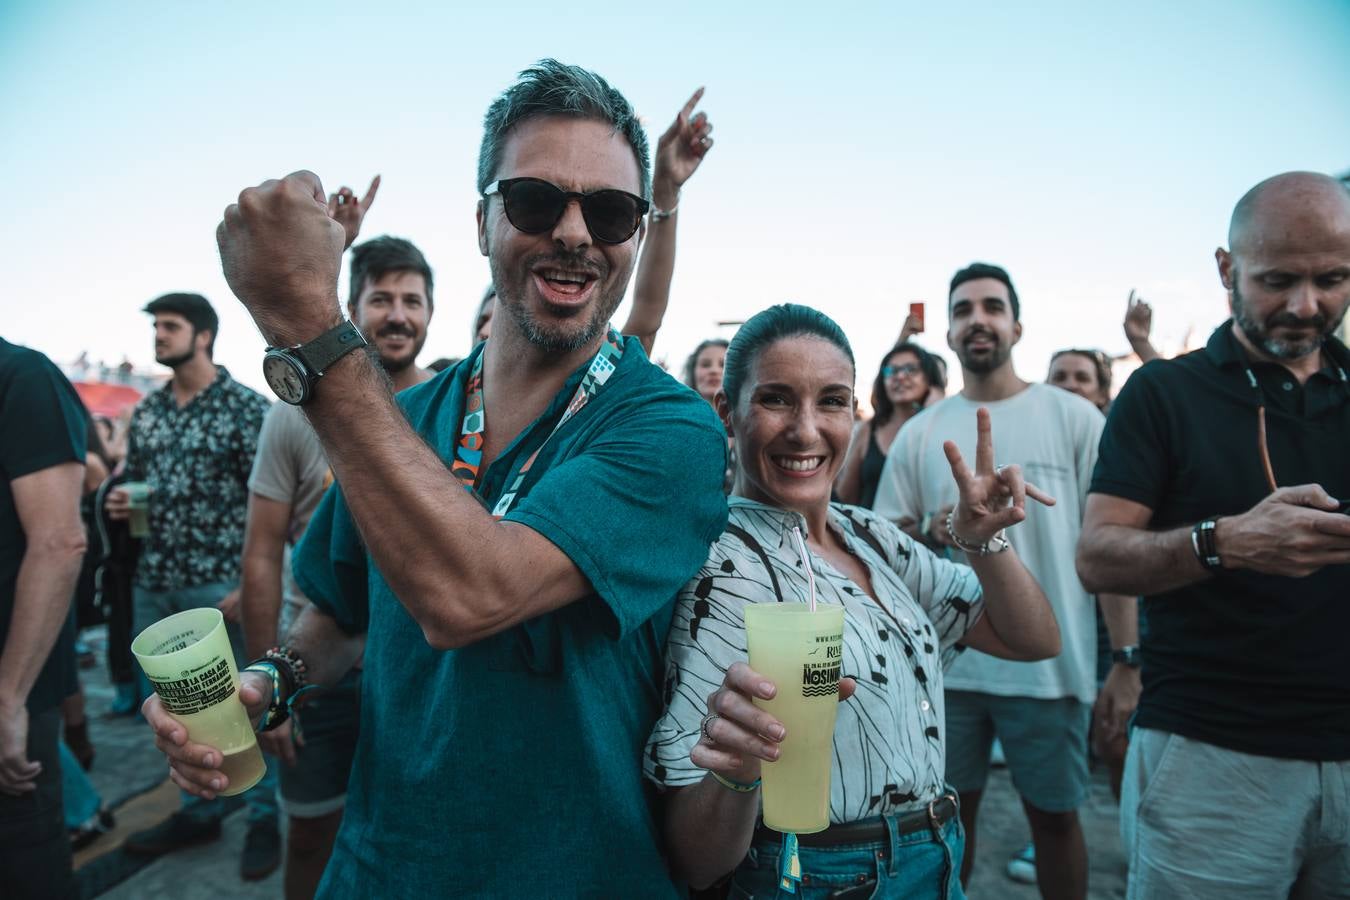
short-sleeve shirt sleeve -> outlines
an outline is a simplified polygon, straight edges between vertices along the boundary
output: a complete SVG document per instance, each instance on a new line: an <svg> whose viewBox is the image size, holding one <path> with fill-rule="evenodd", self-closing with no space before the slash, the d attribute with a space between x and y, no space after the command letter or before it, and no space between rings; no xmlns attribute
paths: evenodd
<svg viewBox="0 0 1350 900"><path fill-rule="evenodd" d="M369 618L368 560L364 544L345 504L339 486L334 484L323 497L292 557L292 574L299 589L321 611L333 618L347 634L363 634L367 629Z"/></svg>
<svg viewBox="0 0 1350 900"><path fill-rule="evenodd" d="M943 668L948 668L961 652L959 642L978 621L984 610L982 588L972 568L936 554L923 544L914 540L882 516L863 509L852 509L855 531L864 526L882 545L887 562L928 617L938 638Z"/></svg>
<svg viewBox="0 0 1350 900"><path fill-rule="evenodd" d="M276 404L264 418L258 438L257 448L248 484L250 491L271 500L282 503L289 503L293 501L298 478L291 438L293 429L287 406Z"/></svg>
<svg viewBox="0 0 1350 900"><path fill-rule="evenodd" d="M726 507L722 487L726 458L725 437L708 405L683 391L655 403L636 406L640 412L615 423L577 455L553 466L504 520L529 527L558 547L582 572L613 615L612 637L624 637L669 604L690 573L699 565L726 524Z"/></svg>
<svg viewBox="0 0 1350 900"><path fill-rule="evenodd" d="M1167 479L1166 468L1171 452L1165 420L1165 403L1153 376L1155 363L1146 366L1132 375L1111 407L1101 438L1098 457L1089 492L1115 496L1136 502L1155 510L1160 506Z"/></svg>
<svg viewBox="0 0 1350 900"><path fill-rule="evenodd" d="M4 436L0 443L0 467L9 481L67 462L84 462L86 451L87 419L83 408L73 389L56 367L35 352L31 359L11 368L11 376L0 392L0 422Z"/></svg>

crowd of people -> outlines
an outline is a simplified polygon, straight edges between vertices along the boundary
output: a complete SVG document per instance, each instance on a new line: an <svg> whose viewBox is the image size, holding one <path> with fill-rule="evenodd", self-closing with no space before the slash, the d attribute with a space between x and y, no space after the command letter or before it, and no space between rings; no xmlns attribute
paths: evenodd
<svg viewBox="0 0 1350 900"><path fill-rule="evenodd" d="M785 302L755 314L728 340L702 341L676 379L648 358L668 312L681 192L714 144L696 91L652 148L625 96L597 74L547 59L528 69L488 107L478 167L477 240L490 272L464 358L417 364L435 311L434 275L420 249L400 237L358 238L381 185L330 194L306 171L244 189L216 229L226 280L265 338L270 403L212 360L220 318L204 296L174 292L149 301L156 360L173 374L138 405L122 433L100 431L61 372L40 352L0 340L0 877L15 897L73 897L68 773L83 762L70 600L90 556L121 620L109 622L109 658L127 711L139 706L183 799L169 819L126 838L126 852L153 857L219 837L229 781L221 748L194 742L129 659L131 636L173 612L212 607L222 612L268 772L250 791L241 877L260 879L283 864L286 897L962 897L971 876L982 797L994 752L1004 756L1026 816L1029 843L1007 866L1050 899L1087 896L1089 850L1079 818L1094 756L1111 771L1132 898L1350 897L1350 666L1337 641L1350 624L1349 352L1335 334L1350 304L1350 189L1332 177L1297 171L1265 179L1238 200L1217 265L1231 314L1201 350L1167 361L1150 345L1151 307L1131 294L1123 332L1144 365L1113 395L1111 357L1074 347L1055 353L1044 381L1023 378L1012 362L1024 305L1006 268L976 261L949 282L946 342L962 369L959 392L912 314L870 380L871 417L860 417L858 366L848 337L825 309ZM827 830L784 837L761 822L761 771L794 736L759 704L786 688L749 668L745 623L749 603L803 603L809 592L846 610ZM147 536L130 537L130 481L151 485ZM632 313L620 329L610 321L632 281ZM351 272L345 305L336 288L344 254Z"/></svg>

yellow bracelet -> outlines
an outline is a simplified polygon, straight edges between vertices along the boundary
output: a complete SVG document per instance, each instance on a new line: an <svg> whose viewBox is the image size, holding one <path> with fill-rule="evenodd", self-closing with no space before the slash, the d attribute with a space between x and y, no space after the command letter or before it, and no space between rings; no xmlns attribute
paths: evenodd
<svg viewBox="0 0 1350 900"><path fill-rule="evenodd" d="M721 785L737 793L752 793L760 787L762 779L758 778L753 782L749 783L742 783L724 777L713 770L708 773Z"/></svg>

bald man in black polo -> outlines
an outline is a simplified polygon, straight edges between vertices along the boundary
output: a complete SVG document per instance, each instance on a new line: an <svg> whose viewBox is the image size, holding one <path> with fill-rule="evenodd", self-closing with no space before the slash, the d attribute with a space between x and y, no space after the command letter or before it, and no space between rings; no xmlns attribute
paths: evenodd
<svg viewBox="0 0 1350 900"><path fill-rule="evenodd" d="M1299 172L1269 178L1248 192L1234 210L1227 248L1216 251L1220 277L1231 298L1232 319L1216 330L1205 349L1171 361L1151 362L1132 377L1113 407L1103 436L1078 553L1078 571L1088 590L1144 594L1143 691L1127 760L1122 797L1122 829L1130 865L1129 898L1350 897L1350 566L1350 517L1339 510L1350 490L1350 352L1333 334L1350 306L1350 191L1331 177Z"/></svg>

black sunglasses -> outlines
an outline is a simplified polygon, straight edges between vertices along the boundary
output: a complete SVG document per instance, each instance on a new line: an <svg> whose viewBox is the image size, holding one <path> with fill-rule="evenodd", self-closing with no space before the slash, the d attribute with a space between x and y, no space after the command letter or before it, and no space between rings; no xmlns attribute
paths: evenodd
<svg viewBox="0 0 1350 900"><path fill-rule="evenodd" d="M552 183L535 178L498 179L483 190L484 199L494 193L501 194L506 215L513 227L527 234L539 234L551 230L561 218L572 199L578 200L583 218L591 235L599 242L610 244L623 244L636 232L649 206L648 200L618 189L602 189L585 193L565 191Z"/></svg>

